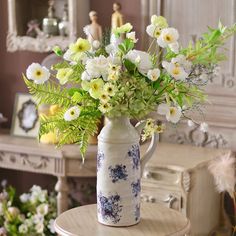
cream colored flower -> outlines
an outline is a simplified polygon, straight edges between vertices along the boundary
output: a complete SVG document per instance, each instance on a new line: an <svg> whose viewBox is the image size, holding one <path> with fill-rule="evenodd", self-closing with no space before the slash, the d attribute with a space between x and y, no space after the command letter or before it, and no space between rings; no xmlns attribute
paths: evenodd
<svg viewBox="0 0 236 236"><path fill-rule="evenodd" d="M91 78L88 73L89 72L85 71L81 74L81 80L86 81L90 81L91 79Z"/></svg>
<svg viewBox="0 0 236 236"><path fill-rule="evenodd" d="M158 26L151 24L152 25L148 25L146 29L147 34L152 37L155 38L159 38L159 37L161 34L161 28L158 27Z"/></svg>
<svg viewBox="0 0 236 236"><path fill-rule="evenodd" d="M155 128L155 132L159 133L163 133L165 131L166 127L163 123L162 125L156 125Z"/></svg>
<svg viewBox="0 0 236 236"><path fill-rule="evenodd" d="M190 72L191 71L192 63L191 61L187 60L185 56L181 54L176 57L171 59L171 63L173 63L177 65L182 66L186 72Z"/></svg>
<svg viewBox="0 0 236 236"><path fill-rule="evenodd" d="M88 91L90 90L90 82L86 80L84 80L81 82L81 86L83 90Z"/></svg>
<svg viewBox="0 0 236 236"><path fill-rule="evenodd" d="M182 114L181 109L180 107L170 106L167 104L160 104L158 107L158 113L161 115L165 115L167 120L168 121L169 121L173 123L177 123L180 119Z"/></svg>
<svg viewBox="0 0 236 236"><path fill-rule="evenodd" d="M26 75L29 80L33 80L35 84L42 84L48 80L50 76L50 72L49 71L46 67L42 66L38 63L33 63L27 68L26 73Z"/></svg>
<svg viewBox="0 0 236 236"><path fill-rule="evenodd" d="M123 25L114 29L113 28L113 33L116 34L120 34L127 33L131 31L133 27L130 23L127 23Z"/></svg>
<svg viewBox="0 0 236 236"><path fill-rule="evenodd" d="M98 99L100 96L103 90L104 83L102 79L95 79L91 81L90 84L90 88L89 90L90 96L96 99Z"/></svg>
<svg viewBox="0 0 236 236"><path fill-rule="evenodd" d="M151 22L152 24L161 28L167 28L168 26L168 24L166 18L165 18L162 16L152 15L151 20Z"/></svg>
<svg viewBox="0 0 236 236"><path fill-rule="evenodd" d="M185 71L183 67L179 66L179 64L170 63L165 61L164 62L163 60L162 65L172 77L178 80L183 80L187 78L188 77L188 73Z"/></svg>
<svg viewBox="0 0 236 236"><path fill-rule="evenodd" d="M99 100L103 103L107 103L110 99L110 98L107 93L102 93L99 98Z"/></svg>
<svg viewBox="0 0 236 236"><path fill-rule="evenodd" d="M126 38L131 40L135 43L139 40L136 38L136 34L133 30L132 32L126 33Z"/></svg>
<svg viewBox="0 0 236 236"><path fill-rule="evenodd" d="M61 68L63 69L59 69L56 75L56 77L59 81L61 85L63 85L68 82L69 78L72 74L73 73L73 69L69 68Z"/></svg>
<svg viewBox="0 0 236 236"><path fill-rule="evenodd" d="M114 96L116 92L117 89L116 86L111 83L106 83L104 86L103 91L104 89L104 92L110 96Z"/></svg>
<svg viewBox="0 0 236 236"><path fill-rule="evenodd" d="M19 231L19 233L24 234L26 234L28 231L28 226L25 224L21 224L18 229Z"/></svg>
<svg viewBox="0 0 236 236"><path fill-rule="evenodd" d="M36 209L37 214L42 215L47 215L49 211L49 205L44 203L45 204L40 204Z"/></svg>
<svg viewBox="0 0 236 236"><path fill-rule="evenodd" d="M80 110L78 106L73 106L75 107L72 107L66 111L64 115L64 119L67 121L71 121L76 119L78 118L80 114Z"/></svg>
<svg viewBox="0 0 236 236"><path fill-rule="evenodd" d="M88 40L86 39L78 38L78 39L75 43L71 43L69 46L70 51L75 54L80 53L87 51L89 51L91 47L91 46Z"/></svg>
<svg viewBox="0 0 236 236"><path fill-rule="evenodd" d="M149 70L147 74L147 76L151 81L155 81L159 78L160 74L160 70L157 68L155 69Z"/></svg>
<svg viewBox="0 0 236 236"><path fill-rule="evenodd" d="M112 108L110 104L108 103L103 103L101 104L100 104L99 108L98 106L99 110L103 113L106 113L110 111Z"/></svg>
<svg viewBox="0 0 236 236"><path fill-rule="evenodd" d="M157 42L159 46L164 48L171 44L176 43L177 39L178 41L179 35L178 31L174 28L166 28L162 30L161 33L160 37L157 40Z"/></svg>

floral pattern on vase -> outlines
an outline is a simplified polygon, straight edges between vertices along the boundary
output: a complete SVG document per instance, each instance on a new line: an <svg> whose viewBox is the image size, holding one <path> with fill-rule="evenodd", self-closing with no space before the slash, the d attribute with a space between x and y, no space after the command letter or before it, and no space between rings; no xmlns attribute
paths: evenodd
<svg viewBox="0 0 236 236"><path fill-rule="evenodd" d="M104 153L102 151L98 149L97 154L97 172L98 172L102 165L102 163L105 157Z"/></svg>
<svg viewBox="0 0 236 236"><path fill-rule="evenodd" d="M135 217L135 221L139 221L140 217L140 204L137 204L135 207L135 214L134 212Z"/></svg>
<svg viewBox="0 0 236 236"><path fill-rule="evenodd" d="M120 180L127 180L128 175L127 172L126 166L121 164L117 164L117 165L114 166L116 167L109 166L109 176L112 180L113 183L115 183Z"/></svg>
<svg viewBox="0 0 236 236"><path fill-rule="evenodd" d="M133 192L134 197L137 197L141 191L140 179L139 178L136 182L132 182L131 184L132 190L132 194Z"/></svg>
<svg viewBox="0 0 236 236"><path fill-rule="evenodd" d="M110 220L115 224L119 222L121 218L121 210L122 212L121 198L118 194L107 196L109 197L104 196L101 192L98 195L97 199L98 205L98 211L101 215L104 220Z"/></svg>
<svg viewBox="0 0 236 236"><path fill-rule="evenodd" d="M137 169L137 171L140 167L140 154L139 145L137 144L133 145L132 145L131 149L128 152L128 156L132 158L133 164L133 169Z"/></svg>

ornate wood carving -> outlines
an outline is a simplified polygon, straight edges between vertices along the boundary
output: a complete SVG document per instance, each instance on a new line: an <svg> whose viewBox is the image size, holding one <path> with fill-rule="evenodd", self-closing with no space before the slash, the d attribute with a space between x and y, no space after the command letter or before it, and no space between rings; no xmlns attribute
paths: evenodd
<svg viewBox="0 0 236 236"><path fill-rule="evenodd" d="M188 192L190 191L191 181L191 177L189 172L188 171L184 171L186 172L183 172L182 177L182 185L185 191Z"/></svg>
<svg viewBox="0 0 236 236"><path fill-rule="evenodd" d="M23 165L27 165L33 168L34 169L42 169L46 168L49 162L49 159L47 157L43 157L43 156L39 158L39 160L37 162L31 161L28 155L26 154L21 154L22 162Z"/></svg>

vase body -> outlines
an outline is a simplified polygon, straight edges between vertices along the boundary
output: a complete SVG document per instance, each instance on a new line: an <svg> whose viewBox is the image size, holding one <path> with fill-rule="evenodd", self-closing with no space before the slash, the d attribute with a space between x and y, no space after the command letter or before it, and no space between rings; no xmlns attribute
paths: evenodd
<svg viewBox="0 0 236 236"><path fill-rule="evenodd" d="M111 119L103 128L98 137L97 171L97 205L98 221L103 224L113 226L127 226L137 224L140 220L140 196L141 186L140 186L142 166L141 165L139 139L140 141L140 135L137 129L132 126L128 118L122 117Z"/></svg>

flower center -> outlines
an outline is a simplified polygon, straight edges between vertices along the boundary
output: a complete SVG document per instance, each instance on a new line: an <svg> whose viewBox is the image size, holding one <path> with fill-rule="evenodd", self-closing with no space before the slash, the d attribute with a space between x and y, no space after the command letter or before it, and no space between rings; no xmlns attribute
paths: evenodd
<svg viewBox="0 0 236 236"><path fill-rule="evenodd" d="M175 112L175 108L170 108L170 115L175 115L176 111Z"/></svg>
<svg viewBox="0 0 236 236"><path fill-rule="evenodd" d="M180 70L179 67L175 67L172 72L174 75L179 75L180 74Z"/></svg>
<svg viewBox="0 0 236 236"><path fill-rule="evenodd" d="M165 34L165 41L170 42L172 42L173 39L171 35L167 34L166 36Z"/></svg>
<svg viewBox="0 0 236 236"><path fill-rule="evenodd" d="M76 112L72 111L69 113L73 116L75 113Z"/></svg>
<svg viewBox="0 0 236 236"><path fill-rule="evenodd" d="M42 74L43 73L39 70L37 70L36 73L37 76L41 76Z"/></svg>

